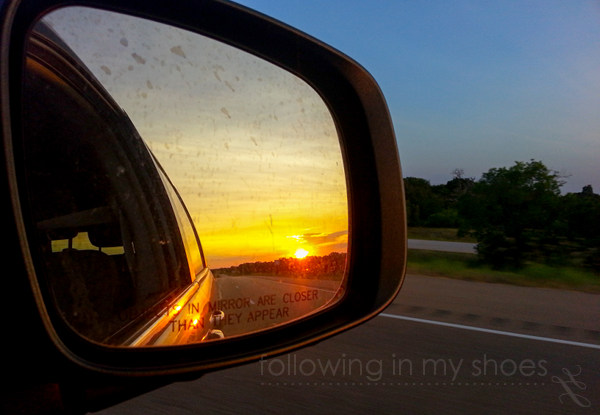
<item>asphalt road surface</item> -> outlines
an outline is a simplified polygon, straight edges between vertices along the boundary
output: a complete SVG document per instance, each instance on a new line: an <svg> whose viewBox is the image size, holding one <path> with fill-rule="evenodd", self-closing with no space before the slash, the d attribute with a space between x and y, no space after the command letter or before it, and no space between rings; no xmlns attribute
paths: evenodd
<svg viewBox="0 0 600 415"><path fill-rule="evenodd" d="M243 334L272 327L297 318L303 317L317 310L331 301L335 301L341 282L336 280L281 277L257 276L222 276L215 279L215 287L218 299L213 308L218 309L224 312L223 324L219 327L226 337Z"/></svg>
<svg viewBox="0 0 600 415"><path fill-rule="evenodd" d="M382 314L363 325L313 346L285 355L209 374L195 381L172 384L100 412L105 415L122 414L236 414L243 413L378 414L591 414L600 412L600 296L574 292L461 281L409 275L399 296Z"/></svg>
<svg viewBox="0 0 600 415"><path fill-rule="evenodd" d="M427 250L449 252L465 253L469 253L473 254L476 253L476 243L452 242L443 241L427 240L422 240L408 239L408 249L414 249Z"/></svg>

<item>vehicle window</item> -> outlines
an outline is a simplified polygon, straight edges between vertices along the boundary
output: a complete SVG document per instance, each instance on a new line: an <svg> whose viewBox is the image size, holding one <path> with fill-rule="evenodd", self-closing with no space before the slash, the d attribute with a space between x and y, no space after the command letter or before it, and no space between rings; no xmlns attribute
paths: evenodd
<svg viewBox="0 0 600 415"><path fill-rule="evenodd" d="M180 196L170 181L159 166L159 173L165 185L166 190L172 205L181 235L190 269L190 273L194 280L206 267L201 248L199 239L186 207L181 200Z"/></svg>
<svg viewBox="0 0 600 415"><path fill-rule="evenodd" d="M124 249L122 246L108 247L97 246L93 244L88 233L89 232L78 232L73 238L57 239L50 240L51 246L51 251L54 253L60 252L66 249L89 250L98 250L106 253L110 255L120 255L124 254Z"/></svg>
<svg viewBox="0 0 600 415"><path fill-rule="evenodd" d="M137 173L131 166L152 163L149 153L137 142L137 134L119 108L113 105L78 63L62 49L54 47L53 36L40 27L29 44L24 93L24 162L27 203L36 230L30 234L38 259L40 277L44 277L54 301L68 324L91 340L117 344L145 323L142 316L148 312L155 313L179 295L191 282L186 260L177 235L169 231L174 220L163 207L169 204L167 195L146 189L161 178Z"/></svg>

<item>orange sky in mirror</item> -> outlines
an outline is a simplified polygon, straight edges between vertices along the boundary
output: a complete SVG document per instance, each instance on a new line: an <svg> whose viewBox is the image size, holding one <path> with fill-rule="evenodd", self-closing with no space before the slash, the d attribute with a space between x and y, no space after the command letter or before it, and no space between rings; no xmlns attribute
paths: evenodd
<svg viewBox="0 0 600 415"><path fill-rule="evenodd" d="M336 132L329 114L315 108L303 111L311 118L298 121L306 124L303 133L290 134L285 124L254 132L246 121L235 123L236 127L204 133L188 132L166 147L163 141L152 139L157 135L151 130L146 133L147 141L181 195L200 237L207 263L212 268L227 267L247 262L270 261L284 257L295 257L298 250L303 248L311 256L320 256L335 252L346 252L348 235L348 209L344 168ZM203 143L201 151L196 148Z"/></svg>
<svg viewBox="0 0 600 415"><path fill-rule="evenodd" d="M332 252L346 252L346 238L341 238L336 245L302 245L292 244L272 246L269 240L254 240L252 244L244 246L240 241L238 236L232 235L221 236L214 238L203 238L202 242L205 250L209 267L214 268L228 267L248 262L266 262L285 257L303 258L307 256L321 256L326 255ZM296 253L301 249L306 249L306 255L300 256ZM232 247L238 248L236 251Z"/></svg>
<svg viewBox="0 0 600 415"><path fill-rule="evenodd" d="M302 225L274 226L271 230L265 227L257 226L253 228L232 230L226 229L210 233L203 233L200 229L202 243L208 264L212 268L226 267L246 262L269 261L284 257L290 257L301 258L307 256L322 256L334 252L346 252L347 246L347 231L329 231L335 228L340 229L347 225L345 218L333 219L328 222L328 229L323 228L323 232L310 232L300 235L288 235Z"/></svg>
<svg viewBox="0 0 600 415"><path fill-rule="evenodd" d="M311 257L347 251L348 215L345 172L336 127L327 106L310 86L292 74L263 60L205 37L157 23L90 9L70 8L53 12L47 19L125 111L163 167L184 200L199 234L206 259L211 269L256 261L269 261L284 257L294 257L299 249L305 249Z"/></svg>
<svg viewBox="0 0 600 415"><path fill-rule="evenodd" d="M313 168L305 175L314 178L303 184L298 179L299 175L288 173L284 163L276 164L272 162L271 167L274 171L259 175L250 183L228 167L213 176L214 180L197 180L187 181L174 170L171 179L180 190L198 232L208 264L212 268L226 267L246 262L270 261L283 257L296 257L296 252L301 249L306 250L310 256L320 256L335 252L346 252L348 223L347 200L343 168L331 169L336 163L329 163L326 169ZM248 164L246 177L253 175L253 164ZM318 182L318 176L328 177ZM286 186L293 182L292 191Z"/></svg>

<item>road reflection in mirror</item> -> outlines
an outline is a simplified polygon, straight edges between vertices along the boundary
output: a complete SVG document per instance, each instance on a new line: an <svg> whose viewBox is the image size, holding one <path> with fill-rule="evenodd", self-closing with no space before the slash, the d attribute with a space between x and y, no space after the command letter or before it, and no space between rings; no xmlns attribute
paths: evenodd
<svg viewBox="0 0 600 415"><path fill-rule="evenodd" d="M334 304L344 293L348 231L348 207L343 160L335 124L325 103L306 82L277 66L215 40L155 22L94 9L71 7L53 11L35 28L28 43L24 100L25 160L28 200L37 233L30 236L40 246L38 276L46 281L54 303L65 321L80 334L103 344L123 346L176 345L231 337L266 329L307 316Z"/></svg>

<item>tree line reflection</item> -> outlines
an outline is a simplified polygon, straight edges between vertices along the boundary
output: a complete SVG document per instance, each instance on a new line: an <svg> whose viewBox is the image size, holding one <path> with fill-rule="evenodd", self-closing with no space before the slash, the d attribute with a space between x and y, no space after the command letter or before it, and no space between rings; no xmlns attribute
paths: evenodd
<svg viewBox="0 0 600 415"><path fill-rule="evenodd" d="M243 263L239 265L212 270L215 275L245 276L258 275L312 278L331 279L342 279L346 266L346 253L333 252L324 256L308 256L304 258L280 258L276 260L268 262L261 261L248 263Z"/></svg>

